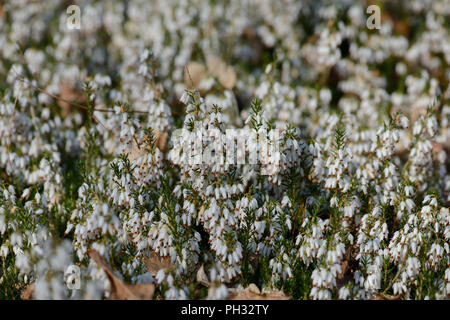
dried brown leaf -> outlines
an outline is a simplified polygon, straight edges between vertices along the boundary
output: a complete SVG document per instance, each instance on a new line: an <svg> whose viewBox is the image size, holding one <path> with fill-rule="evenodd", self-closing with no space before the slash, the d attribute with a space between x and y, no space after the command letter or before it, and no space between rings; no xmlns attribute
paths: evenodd
<svg viewBox="0 0 450 320"><path fill-rule="evenodd" d="M196 277L197 282L198 282L207 287L211 286L210 285L210 282L208 278L204 269L204 265L201 265L201 266L197 272Z"/></svg>
<svg viewBox="0 0 450 320"><path fill-rule="evenodd" d="M152 130L154 138L153 140L155 144L155 145L161 152L165 153L167 150L168 144L167 146L168 134L167 132L161 132L157 129L156 128ZM128 152L128 160L133 161L138 158L144 155L145 153L144 149L139 147L135 140L132 141L132 146L131 151ZM142 143L143 141L144 143L147 138L147 136L143 138Z"/></svg>
<svg viewBox="0 0 450 320"><path fill-rule="evenodd" d="M205 207L206 206L202 205L199 210L197 216L197 220L201 219L205 211Z"/></svg>
<svg viewBox="0 0 450 320"><path fill-rule="evenodd" d="M236 82L236 74L232 66L228 65L220 58L216 56L211 56L207 58L207 63L208 73L213 76L218 78L219 82L224 88L228 89L232 89Z"/></svg>
<svg viewBox="0 0 450 320"><path fill-rule="evenodd" d="M207 74L205 66L201 63L193 61L188 63L185 69L184 80L188 88L198 88L202 80L206 78Z"/></svg>
<svg viewBox="0 0 450 320"><path fill-rule="evenodd" d="M148 270L152 275L153 276L155 276L158 271L162 269L165 270L172 267L172 265L169 257L164 257L160 258L155 252L152 252L149 258L144 259L144 262Z"/></svg>
<svg viewBox="0 0 450 320"><path fill-rule="evenodd" d="M288 300L291 298L284 293L285 292L275 290L268 293L263 293L261 294L259 288L254 284L250 284L246 289L242 290L238 290L231 293L228 299L231 300Z"/></svg>
<svg viewBox="0 0 450 320"><path fill-rule="evenodd" d="M60 89L59 98L62 98L57 100L58 105L62 108L61 115L63 119L71 112L72 107L70 101L78 104L83 104L86 99L86 94L75 89L69 84L63 81L60 85Z"/></svg>
<svg viewBox="0 0 450 320"><path fill-rule="evenodd" d="M168 133L166 132L160 132L157 128L153 129L154 141L157 148L163 153L167 151L167 147Z"/></svg>
<svg viewBox="0 0 450 320"><path fill-rule="evenodd" d="M434 154L438 154L443 151L446 151L446 149L449 149L448 141L447 143L441 143L434 141L432 143L432 151Z"/></svg>
<svg viewBox="0 0 450 320"><path fill-rule="evenodd" d="M346 272L348 268L349 265L347 260L346 260L341 263L341 272L338 276L338 279L342 279L342 278Z"/></svg>
<svg viewBox="0 0 450 320"><path fill-rule="evenodd" d="M34 291L35 287L35 283L33 283L29 285L28 286L22 294L22 299L25 300L32 300L33 298Z"/></svg>
<svg viewBox="0 0 450 320"><path fill-rule="evenodd" d="M248 287L247 289L251 292L255 294L256 294L260 295L261 293L258 287L253 283L251 283Z"/></svg>
<svg viewBox="0 0 450 320"><path fill-rule="evenodd" d="M395 296L390 296L385 294L379 293L374 293L374 294L371 300L397 300L401 299L402 296L401 295Z"/></svg>
<svg viewBox="0 0 450 320"><path fill-rule="evenodd" d="M224 71L220 74L218 79L219 79L220 84L225 88L230 90L235 86L236 80L237 79L236 74L234 70L231 66L227 66Z"/></svg>
<svg viewBox="0 0 450 320"><path fill-rule="evenodd" d="M91 249L89 252L89 256L103 269L107 276L110 282L110 286L111 290L110 297L111 300L152 300L155 289L154 284L140 284L134 285L125 283L114 274L112 270L107 264L105 260L100 255L96 250Z"/></svg>
<svg viewBox="0 0 450 320"><path fill-rule="evenodd" d="M207 65L208 73L213 76L215 77L219 77L222 72L224 72L227 66L225 62L219 57L215 56L208 56L207 59Z"/></svg>

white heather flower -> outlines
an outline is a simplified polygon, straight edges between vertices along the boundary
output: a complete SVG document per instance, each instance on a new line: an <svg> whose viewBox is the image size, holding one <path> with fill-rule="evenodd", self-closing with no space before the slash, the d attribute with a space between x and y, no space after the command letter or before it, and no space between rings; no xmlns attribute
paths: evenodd
<svg viewBox="0 0 450 320"><path fill-rule="evenodd" d="M190 96L189 96L188 92L185 91L182 95L180 99L180 100L182 103L187 105L190 100Z"/></svg>

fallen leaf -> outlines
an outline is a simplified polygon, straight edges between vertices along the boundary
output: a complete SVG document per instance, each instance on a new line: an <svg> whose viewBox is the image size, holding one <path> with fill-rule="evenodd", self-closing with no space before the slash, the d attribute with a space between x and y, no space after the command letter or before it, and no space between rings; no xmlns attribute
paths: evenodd
<svg viewBox="0 0 450 320"><path fill-rule="evenodd" d="M208 73L215 77L219 77L221 73L225 70L227 66L225 62L220 58L216 56L208 56L207 59L207 65Z"/></svg>
<svg viewBox="0 0 450 320"><path fill-rule="evenodd" d="M438 154L443 151L446 152L449 150L450 150L450 145L447 140L445 143L441 143L434 141L432 141L432 151L434 154Z"/></svg>
<svg viewBox="0 0 450 320"><path fill-rule="evenodd" d="M225 88L231 90L234 86L236 82L236 74L234 70L231 66L227 66L225 70L220 74L218 79L221 85Z"/></svg>
<svg viewBox="0 0 450 320"><path fill-rule="evenodd" d="M242 36L245 40L245 42L249 43L250 46L252 50L252 54L250 58L250 62L254 65L259 65L262 63L263 53L265 52L265 48L261 38L259 37L257 32L256 29L251 27L248 27L243 30Z"/></svg>
<svg viewBox="0 0 450 320"><path fill-rule="evenodd" d="M167 147L168 133L166 132L160 132L157 128L153 129L154 141L157 148L163 153L167 151Z"/></svg>
<svg viewBox="0 0 450 320"><path fill-rule="evenodd" d="M348 261L346 260L341 263L341 272L338 276L338 279L341 279L343 277L346 272L348 268Z"/></svg>
<svg viewBox="0 0 450 320"><path fill-rule="evenodd" d="M201 266L197 272L196 278L197 282L198 282L207 287L211 286L208 278L206 274L204 269L204 265L201 265Z"/></svg>
<svg viewBox="0 0 450 320"><path fill-rule="evenodd" d="M387 12L383 10L382 14L381 15L381 21L391 21L393 28L394 33L399 34L405 37L408 37L410 33L410 27L408 23L406 21L398 19L391 15ZM376 3L377 2L373 3L376 4Z"/></svg>
<svg viewBox="0 0 450 320"><path fill-rule="evenodd" d="M253 283L251 283L248 287L247 289L251 292L255 294L256 294L260 295L261 293L258 287Z"/></svg>
<svg viewBox="0 0 450 320"><path fill-rule="evenodd" d="M26 288L22 295L22 299L25 300L32 300L33 298L34 291L35 285L35 283L32 283Z"/></svg>
<svg viewBox="0 0 450 320"><path fill-rule="evenodd" d="M110 282L110 300L152 300L155 289L155 286L152 284L140 284L134 285L125 283L114 274L112 270L107 264L103 257L95 250L91 249L89 252L89 256L103 269L107 276Z"/></svg>
<svg viewBox="0 0 450 320"><path fill-rule="evenodd" d="M153 139L156 147L162 152L165 153L167 150L168 145L167 143L168 137L168 133L166 132L161 132L157 129L156 128L152 130L154 139ZM131 151L128 152L128 158L131 162L145 154L144 148L139 149L138 145L134 139L132 142L132 146ZM146 138L145 136L141 142L145 142Z"/></svg>
<svg viewBox="0 0 450 320"><path fill-rule="evenodd" d="M187 87L191 89L194 88L198 88L202 80L206 78L207 74L206 69L204 65L198 62L193 61L188 63L185 69L184 80Z"/></svg>
<svg viewBox="0 0 450 320"><path fill-rule="evenodd" d="M162 269L165 270L172 267L172 265L169 257L164 257L160 258L155 252L152 252L149 258L144 258L144 262L148 270L152 275L153 276L155 276L158 271Z"/></svg>
<svg viewBox="0 0 450 320"><path fill-rule="evenodd" d="M202 218L205 211L205 207L206 206L202 205L199 210L197 216L197 221L198 221Z"/></svg>
<svg viewBox="0 0 450 320"><path fill-rule="evenodd" d="M220 58L216 56L211 56L207 58L207 63L208 73L217 78L219 82L223 87L227 89L231 89L234 87L236 80L236 74L232 66L228 65Z"/></svg>
<svg viewBox="0 0 450 320"><path fill-rule="evenodd" d="M132 143L132 147L130 152L128 152L128 158L130 161L131 162L135 160L141 156L144 155L144 150L139 148L136 142L133 139Z"/></svg>
<svg viewBox="0 0 450 320"><path fill-rule="evenodd" d="M402 295L394 296L390 296L385 294L379 293L374 293L372 299L370 300L397 300L401 299Z"/></svg>
<svg viewBox="0 0 450 320"><path fill-rule="evenodd" d="M58 105L62 108L61 117L64 118L71 112L72 108L71 102L79 104L83 104L86 99L86 94L75 89L69 84L63 81L60 85L59 99L57 101Z"/></svg>
<svg viewBox="0 0 450 320"><path fill-rule="evenodd" d="M261 295L259 288L254 284L250 284L246 289L233 291L230 294L228 300L288 300L291 298L284 293L285 292L275 290L268 293L262 293Z"/></svg>

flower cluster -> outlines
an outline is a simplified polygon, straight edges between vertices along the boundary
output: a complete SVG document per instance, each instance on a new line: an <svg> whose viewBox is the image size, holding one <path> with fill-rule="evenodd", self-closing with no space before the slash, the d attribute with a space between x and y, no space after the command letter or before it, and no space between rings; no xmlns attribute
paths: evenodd
<svg viewBox="0 0 450 320"><path fill-rule="evenodd" d="M98 299L118 296L112 281L155 286L158 299L224 299L247 287L266 293L281 290L294 299L450 299L450 12L447 0L381 2L381 29L367 29L365 11L369 1L284 0L214 1L203 0L165 1L74 1L81 9L81 29L68 29L65 0L33 2L16 0L0 3L0 203L0 298L19 298L27 291L34 299ZM104 265L92 256L93 251L106 260Z"/></svg>

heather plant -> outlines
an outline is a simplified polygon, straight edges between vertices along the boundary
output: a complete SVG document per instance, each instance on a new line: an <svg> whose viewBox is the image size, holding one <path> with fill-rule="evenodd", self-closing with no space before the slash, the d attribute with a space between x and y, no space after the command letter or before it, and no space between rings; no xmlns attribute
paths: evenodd
<svg viewBox="0 0 450 320"><path fill-rule="evenodd" d="M450 8L446 1L395 1L379 4L383 14L379 30L366 28L366 1L215 1L201 0L171 1L75 1L81 10L80 29L67 28L66 1L27 2L14 0L0 4L0 214L0 299L92 299L141 297L167 299L221 299L242 297L242 293L296 299L448 299L450 295L450 129ZM137 283L145 291L133 296ZM119 290L127 283L127 294Z"/></svg>

